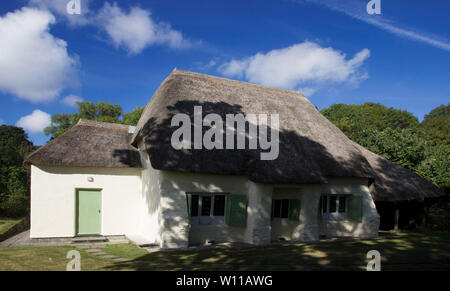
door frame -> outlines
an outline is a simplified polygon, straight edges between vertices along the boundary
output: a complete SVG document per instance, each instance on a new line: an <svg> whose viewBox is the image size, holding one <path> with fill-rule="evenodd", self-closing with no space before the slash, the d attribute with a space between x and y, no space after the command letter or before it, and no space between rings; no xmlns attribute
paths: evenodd
<svg viewBox="0 0 450 291"><path fill-rule="evenodd" d="M74 237L76 237L102 235L103 225L103 188L75 188L74 199L75 205L74 210L75 208L74 217L75 217L74 222ZM79 228L78 222L79 214L78 191L98 191L100 192L101 202L100 229L100 233L98 234L78 234Z"/></svg>

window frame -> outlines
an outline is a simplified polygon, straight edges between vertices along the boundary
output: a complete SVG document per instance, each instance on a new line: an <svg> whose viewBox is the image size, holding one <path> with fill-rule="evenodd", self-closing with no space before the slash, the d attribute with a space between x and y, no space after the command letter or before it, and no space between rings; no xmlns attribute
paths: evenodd
<svg viewBox="0 0 450 291"><path fill-rule="evenodd" d="M188 192L191 196L191 202L194 195L198 196L198 203L197 216L190 215L190 221L192 226L218 226L225 225L225 218L227 214L226 212L227 206L227 194L230 193L214 192ZM215 196L224 196L223 216L215 216L214 213L215 200ZM211 202L210 206L209 215L202 215L203 197L211 197ZM192 204L191 206L190 213L192 213Z"/></svg>
<svg viewBox="0 0 450 291"><path fill-rule="evenodd" d="M320 209L320 213L322 217L323 218L331 220L343 220L347 219L348 209L349 198L352 194L323 194L324 195L321 195L320 203L321 201ZM335 212L330 212L330 203L332 199L329 198L332 197L336 199L335 202ZM345 198L345 208L344 212L340 212L340 201L342 197ZM324 199L326 199L326 210L324 213Z"/></svg>

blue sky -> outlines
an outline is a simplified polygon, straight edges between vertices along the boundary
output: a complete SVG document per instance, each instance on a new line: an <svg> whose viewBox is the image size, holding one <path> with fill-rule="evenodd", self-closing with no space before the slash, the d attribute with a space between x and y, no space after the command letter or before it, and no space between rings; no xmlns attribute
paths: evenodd
<svg viewBox="0 0 450 291"><path fill-rule="evenodd" d="M302 91L311 102L321 109L335 103L357 104L370 101L410 111L421 119L434 107L449 103L450 96L450 1L381 0L381 15L369 15L366 11L367 0L229 1L120 1L80 0L83 6L81 15L68 15L65 8L69 0L19 0L0 2L0 122L25 127L32 141L39 145L49 140L42 132L50 114L74 112L75 108L69 104L75 100L104 101L120 104L125 112L146 104L160 84L175 67L188 70L273 86Z"/></svg>

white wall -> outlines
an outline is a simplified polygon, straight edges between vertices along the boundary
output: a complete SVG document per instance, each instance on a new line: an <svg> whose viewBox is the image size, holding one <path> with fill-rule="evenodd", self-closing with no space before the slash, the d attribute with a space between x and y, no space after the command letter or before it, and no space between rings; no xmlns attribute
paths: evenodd
<svg viewBox="0 0 450 291"><path fill-rule="evenodd" d="M162 211L162 219L163 223L160 224L160 229L163 247L184 246L191 244L203 243L207 240L213 240L216 242L241 241L245 236L246 227L231 227L224 225L216 227L212 226L190 226L190 223L187 210L186 193L191 192L215 192L247 195L248 181L247 177L237 176L213 175L161 171L162 175L162 187L161 191L162 195L161 207Z"/></svg>
<svg viewBox="0 0 450 291"><path fill-rule="evenodd" d="M378 236L379 217L367 185L368 180L364 178L329 178L327 184L317 185L303 185L291 186L279 185L274 188L273 193L273 199L297 199L301 200L300 222L287 219L276 218L272 219L272 233L271 237L273 241L277 241L280 237L290 240L300 240L304 241L317 240L321 234L330 237L360 237L365 238ZM336 220L319 219L319 202L320 196L328 194L349 194L363 197L363 215L362 222L357 222L346 219Z"/></svg>
<svg viewBox="0 0 450 291"><path fill-rule="evenodd" d="M140 194L140 202L137 210L139 213L139 233L149 243L160 243L161 239L159 230L159 226L161 213L160 209L161 191L161 176L160 172L152 168L147 152L145 151L143 142L139 142L139 146L142 168L141 174L142 180L142 191Z"/></svg>
<svg viewBox="0 0 450 291"><path fill-rule="evenodd" d="M322 186L321 194L350 194L360 196L363 198L363 215L361 223L349 220L333 221L335 220L322 220L320 227L320 234L332 237L333 236L348 236L365 238L376 237L378 234L380 218L377 212L375 204L370 194L368 186L368 180L363 178L335 178L329 179L329 183Z"/></svg>
<svg viewBox="0 0 450 291"><path fill-rule="evenodd" d="M42 167L31 166L31 238L60 237L72 237L76 235L75 225L76 189L102 189L102 235L125 235L138 233L139 219L140 219L138 209L141 199L141 174L139 169L123 168L125 169L95 168ZM88 177L92 177L94 182L88 182Z"/></svg>

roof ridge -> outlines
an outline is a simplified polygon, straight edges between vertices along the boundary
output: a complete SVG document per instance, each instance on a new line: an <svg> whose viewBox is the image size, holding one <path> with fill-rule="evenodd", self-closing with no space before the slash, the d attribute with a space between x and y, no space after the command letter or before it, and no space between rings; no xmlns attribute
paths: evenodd
<svg viewBox="0 0 450 291"><path fill-rule="evenodd" d="M259 84L242 81L218 76L195 72L192 71L182 70L176 68L170 73L169 78L171 75L175 75L196 76L202 78L218 81L222 81L230 83L242 84L249 87L253 87L257 88L266 89L298 95L298 97L302 97L309 101L303 94L302 92L293 90L278 88Z"/></svg>
<svg viewBox="0 0 450 291"><path fill-rule="evenodd" d="M107 122L97 121L93 120L85 119L80 118L79 121L73 126L91 126L104 128L109 129L117 129L128 130L133 126L124 124Z"/></svg>

